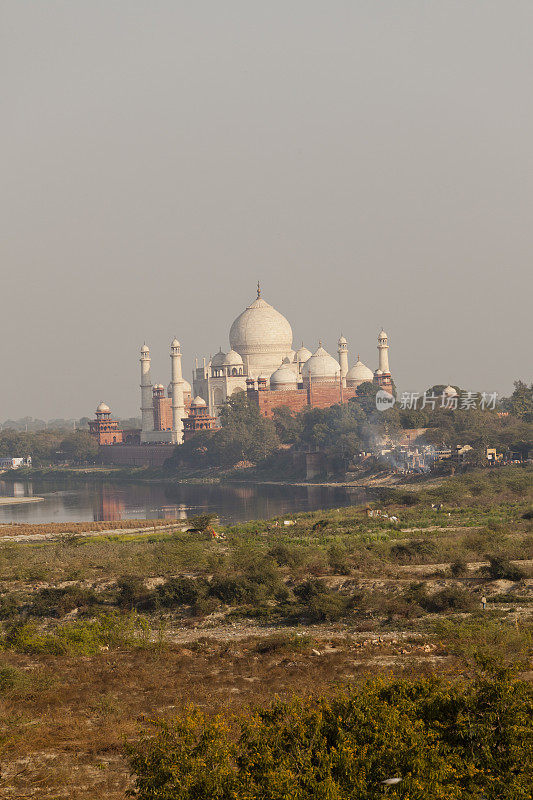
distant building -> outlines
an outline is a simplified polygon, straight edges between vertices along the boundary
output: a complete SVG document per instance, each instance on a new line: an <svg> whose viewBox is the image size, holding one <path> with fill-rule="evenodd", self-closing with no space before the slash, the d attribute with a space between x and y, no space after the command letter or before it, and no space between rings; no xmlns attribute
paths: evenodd
<svg viewBox="0 0 533 800"><path fill-rule="evenodd" d="M191 403L188 417L183 419L183 434L184 440L189 439L199 431L214 430L219 427L216 418L209 415L209 411L206 402L201 397L197 396Z"/></svg>
<svg viewBox="0 0 533 800"><path fill-rule="evenodd" d="M32 463L31 455L26 457L0 457L0 470L17 469L26 466L31 467Z"/></svg>
<svg viewBox="0 0 533 800"><path fill-rule="evenodd" d="M200 366L196 363L193 375L193 390L182 375L180 343L175 338L170 346L171 366L171 382L168 388L168 398L163 397L161 383L152 388L150 351L145 343L141 349L141 443L181 443L186 428L189 434L194 428L194 423L185 423L193 394L205 400L208 416L217 419L224 404L236 391L248 391L250 397L256 399L263 415L271 416L273 408L283 406L299 412L306 406L325 407L354 398L361 383L370 382L391 393L393 385L388 356L388 337L383 329L378 336L378 367L374 372L357 357L356 363L349 369L348 342L342 334L338 341L338 361L324 349L320 341L314 354L303 345L297 350L292 350L293 338L291 326L286 318L261 297L261 291L258 285L257 298L234 320L229 333L230 351L225 352L221 349Z"/></svg>
<svg viewBox="0 0 533 800"><path fill-rule="evenodd" d="M101 401L96 410L96 419L89 421L89 431L97 440L99 445L113 445L122 443L123 439L123 432L119 427L118 421L111 419L111 412L109 406Z"/></svg>

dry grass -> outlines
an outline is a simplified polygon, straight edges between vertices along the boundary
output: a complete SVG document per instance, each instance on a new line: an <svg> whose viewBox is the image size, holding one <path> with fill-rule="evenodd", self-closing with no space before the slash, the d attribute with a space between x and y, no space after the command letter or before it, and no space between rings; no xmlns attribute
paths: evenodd
<svg viewBox="0 0 533 800"><path fill-rule="evenodd" d="M43 523L0 523L0 537L9 536L28 536L41 535L57 536L90 532L151 528L155 529L176 527L179 522L156 519L132 519L130 520L119 520L96 522L87 522Z"/></svg>
<svg viewBox="0 0 533 800"><path fill-rule="evenodd" d="M368 670L413 673L416 654L418 672L430 671L437 662L434 651L424 652L424 639L416 644L369 643L358 646L350 640L315 640L296 647L277 638L272 642L254 639L233 643L199 640L187 648L172 646L160 651L121 651L84 658L33 657L10 654L2 654L2 665L16 671L14 686L4 691L0 700L1 732L0 756L3 776L0 786L4 798L71 798L75 800L116 800L123 797L129 784L128 770L122 754L124 737L136 737L139 722L157 715L171 715L192 703L211 711L236 710L246 704L264 702L277 694L308 693L353 679ZM452 661L442 656L438 664L452 666Z"/></svg>

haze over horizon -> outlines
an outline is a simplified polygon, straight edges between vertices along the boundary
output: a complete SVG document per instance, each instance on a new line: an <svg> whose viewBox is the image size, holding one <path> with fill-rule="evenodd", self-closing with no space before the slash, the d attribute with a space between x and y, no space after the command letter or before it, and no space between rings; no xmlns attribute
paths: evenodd
<svg viewBox="0 0 533 800"><path fill-rule="evenodd" d="M254 298L257 279L261 281L263 297L291 321L295 343L315 349L320 338L334 356L341 331L349 341L351 365L358 356L374 370L377 365L376 336L383 325L389 334L391 370L399 390L415 391L445 381L470 389L511 394L513 379L533 380L531 355L533 216L533 105L531 101L533 3L487 0L445 3L293 0L289 3L137 1L115 3L5 0L0 15L2 197L0 201L4 378L0 418L92 416L96 404L104 399L118 417L136 416L139 408L139 348L145 340L151 347L154 382L169 382L169 342L176 335L182 344L185 377L190 380L194 359L227 348L230 323Z"/></svg>

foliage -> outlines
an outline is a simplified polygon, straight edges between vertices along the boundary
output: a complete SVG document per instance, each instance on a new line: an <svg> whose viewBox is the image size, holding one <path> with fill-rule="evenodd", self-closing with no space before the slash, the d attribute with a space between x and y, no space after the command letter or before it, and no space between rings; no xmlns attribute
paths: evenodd
<svg viewBox="0 0 533 800"><path fill-rule="evenodd" d="M221 429L203 436L195 436L183 444L178 446L174 455L169 464L170 469L182 463L190 464L194 466L231 466L243 460L255 462L265 459L277 449L280 442L274 423L262 416L257 405L249 400L245 392L237 392L227 400L220 413Z"/></svg>
<svg viewBox="0 0 533 800"><path fill-rule="evenodd" d="M44 633L38 630L32 622L14 622L7 626L6 631L0 639L0 647L5 650L31 654L71 655L93 655L103 649L130 646L146 646L149 641L149 627L146 622L136 614L121 615L116 613L109 613L100 615L90 620L65 623L49 633Z"/></svg>
<svg viewBox="0 0 533 800"><path fill-rule="evenodd" d="M533 691L530 685L512 678L507 670L495 670L470 681L451 684L434 678L413 680L372 681L320 697L280 700L239 717L233 723L220 717L210 718L194 709L172 722L157 722L145 732L139 743L128 747L131 767L135 777L133 795L140 800L245 800L316 800L371 800L383 797L383 781L396 776L402 780L389 788L388 797L415 800L481 800L530 800L533 780Z"/></svg>

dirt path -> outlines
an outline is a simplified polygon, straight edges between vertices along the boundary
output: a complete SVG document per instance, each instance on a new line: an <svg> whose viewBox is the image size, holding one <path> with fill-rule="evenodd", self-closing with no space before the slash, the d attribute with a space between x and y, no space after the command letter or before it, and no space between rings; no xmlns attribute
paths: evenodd
<svg viewBox="0 0 533 800"><path fill-rule="evenodd" d="M93 537L137 533L144 533L148 535L156 532L172 530L185 530L185 526L181 526L176 521L171 524L137 528L126 528L110 529L94 531L84 531L68 533L23 534L18 534L7 536L0 536L0 543L52 541L55 540L60 540L66 536L78 538L81 537Z"/></svg>

